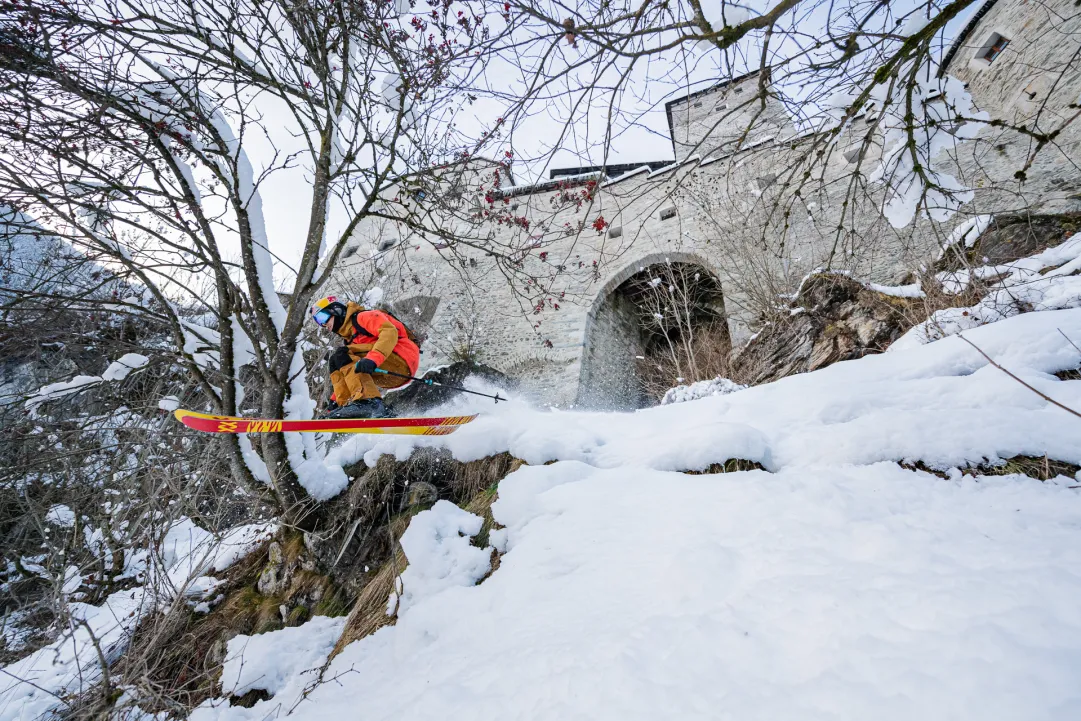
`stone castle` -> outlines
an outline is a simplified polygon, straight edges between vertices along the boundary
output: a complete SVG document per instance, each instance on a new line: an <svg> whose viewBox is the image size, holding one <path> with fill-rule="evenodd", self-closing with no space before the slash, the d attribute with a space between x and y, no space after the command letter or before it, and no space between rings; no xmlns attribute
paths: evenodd
<svg viewBox="0 0 1081 721"><path fill-rule="evenodd" d="M685 264L716 279L724 294L719 313L735 346L745 341L761 321L763 304L780 292L791 292L806 274L821 266L849 272L864 281L894 285L933 256L956 228L974 216L1081 211L1081 123L1069 124L1029 162L1038 142L1029 135L989 125L973 140L962 142L944 162L975 197L943 223L921 217L903 229L894 229L882 215L883 189L869 186L853 193L853 180L874 166L881 144L873 108L853 120L829 145L815 144L822 134L797 132L790 110L771 94L764 103L747 103L769 79L754 74L726 81L666 104L675 161L553 171L551 181L523 187L498 162L470 161L439 177L439 183L402 189L407 206L450 233L438 240L411 234L398 223L370 221L357 229L327 290L352 296L378 285L385 293L384 302L426 337L422 368L472 356L521 381L523 390L541 402L564 407L629 408L640 404L636 366L645 342L626 284L670 263ZM942 71L965 83L977 108L1008 122L1042 130L1060 127L1076 111L1081 90L1081 11L1072 0L986 0L943 57ZM813 168L813 178L792 171Z"/></svg>

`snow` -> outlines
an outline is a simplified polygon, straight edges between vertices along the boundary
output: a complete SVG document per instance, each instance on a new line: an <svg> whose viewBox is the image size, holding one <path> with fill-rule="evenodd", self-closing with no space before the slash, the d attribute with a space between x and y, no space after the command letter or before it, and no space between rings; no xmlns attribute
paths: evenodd
<svg viewBox="0 0 1081 721"><path fill-rule="evenodd" d="M125 648L136 620L146 611L145 595L140 588L113 593L99 608L78 602L69 604L71 619L61 639L3 668L0 677L0 721L12 721L39 718L61 704L61 696L92 686L100 677L99 648L108 662L115 660Z"/></svg>
<svg viewBox="0 0 1081 721"><path fill-rule="evenodd" d="M867 287L872 290L890 296L908 298L921 298L926 296L919 283L908 284L899 286L890 286L871 283L866 283Z"/></svg>
<svg viewBox="0 0 1081 721"><path fill-rule="evenodd" d="M368 308L373 308L379 306L383 301L385 294L384 288L379 287L372 287L364 292L360 302L361 305Z"/></svg>
<svg viewBox="0 0 1081 721"><path fill-rule="evenodd" d="M272 697L287 687L293 676L322 665L339 637L344 626L345 616L336 618L316 616L302 626L286 628L254 636L238 635L229 641L220 684L227 695L240 696L254 689L266 690ZM196 713L192 718L199 718L200 714Z"/></svg>
<svg viewBox="0 0 1081 721"><path fill-rule="evenodd" d="M44 403L65 398L93 387L103 382L124 380L133 370L146 366L149 362L148 357L135 353L128 353L109 365L105 372L100 376L78 375L70 380L53 383L42 387L24 402L24 407L32 417L37 417L38 410Z"/></svg>
<svg viewBox="0 0 1081 721"><path fill-rule="evenodd" d="M661 405L680 403L701 398L718 395L724 395L745 389L747 386L736 383L728 379L719 376L710 380L700 381L687 385L680 385L666 391L661 401Z"/></svg>
<svg viewBox="0 0 1081 721"><path fill-rule="evenodd" d="M1068 719L1081 714L1081 694L1074 669L1081 660L1081 544L1081 503L1064 484L1012 476L948 481L888 464L696 476L637 468L600 469L574 461L519 469L502 481L492 514L507 527L508 549L497 572L478 586L448 588L401 611L397 623L343 649L322 675L335 681L302 691L300 675L284 693L251 709L207 704L192 719L262 719L294 706L290 718L440 719L447 718L596 719L729 718L745 721L783 719ZM295 665L288 655L278 654L279 664Z"/></svg>
<svg viewBox="0 0 1081 721"><path fill-rule="evenodd" d="M111 381L123 380L134 370L145 367L149 362L149 358L143 355L135 353L128 353L112 363L109 366L102 375L102 380Z"/></svg>
<svg viewBox="0 0 1081 721"><path fill-rule="evenodd" d="M481 530L483 519L445 500L439 500L432 509L416 514L399 542L410 564L399 578L398 592L388 600L388 613L401 612L422 600L436 595L449 588L471 586L490 570L491 548L481 549L471 545L470 540Z"/></svg>
<svg viewBox="0 0 1081 721"><path fill-rule="evenodd" d="M876 107L882 109L879 125L883 133L883 150L880 162L868 178L871 182L884 184L888 189L881 213L896 228L906 227L920 213L938 222L945 221L974 197L974 193L951 174L936 166L936 161L947 158L960 141L973 138L983 129L983 121L991 120L987 112L976 110L969 92L961 81L949 75L939 78L937 63L926 59L925 65L913 73L911 64L898 69L899 77L911 77L916 81L912 87L900 82L895 88L889 80L872 88L871 97Z"/></svg>
<svg viewBox="0 0 1081 721"><path fill-rule="evenodd" d="M966 248L972 247L978 238L991 224L994 216L986 214L972 217L958 225L942 245L942 251L939 255L940 258L945 250L957 244L963 243Z"/></svg>
<svg viewBox="0 0 1081 721"><path fill-rule="evenodd" d="M909 15L899 32L899 35L906 37L914 35L926 28L930 21L925 12L921 11L916 11Z"/></svg>
<svg viewBox="0 0 1081 721"><path fill-rule="evenodd" d="M734 27L750 20L752 16L760 14L756 11L745 6L725 1L727 2L704 2L701 6L703 15L715 33L726 27ZM704 51L717 47L712 41L700 40L696 45ZM689 15L694 11L688 11Z"/></svg>
<svg viewBox="0 0 1081 721"><path fill-rule="evenodd" d="M78 375L70 380L49 384L42 387L24 403L25 409L30 413L31 417L36 417L36 412L41 405L47 402L60 399L98 384L103 380L100 376Z"/></svg>
<svg viewBox="0 0 1081 721"><path fill-rule="evenodd" d="M158 407L159 409L170 412L174 411L180 407L180 400L175 396L169 395L163 397L159 400Z"/></svg>
<svg viewBox="0 0 1081 721"><path fill-rule="evenodd" d="M65 569L64 577L61 589L64 595L70 595L76 592L82 584L82 577L77 566L72 565Z"/></svg>
<svg viewBox="0 0 1081 721"><path fill-rule="evenodd" d="M46 515L46 521L54 525L62 527L72 527L75 523L75 512L69 507L62 504L56 504L51 507Z"/></svg>

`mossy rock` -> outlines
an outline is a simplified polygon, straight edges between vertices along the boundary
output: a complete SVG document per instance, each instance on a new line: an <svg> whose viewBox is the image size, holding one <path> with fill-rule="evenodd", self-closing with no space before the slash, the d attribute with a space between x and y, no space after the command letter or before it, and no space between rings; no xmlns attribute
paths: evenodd
<svg viewBox="0 0 1081 721"><path fill-rule="evenodd" d="M969 266L1000 265L1028 257L1049 248L1059 245L1081 229L1081 213L1065 213L1061 214L1043 214L1011 215L996 217L989 228L981 233L970 248L958 245L949 248L933 268L936 272L961 270Z"/></svg>

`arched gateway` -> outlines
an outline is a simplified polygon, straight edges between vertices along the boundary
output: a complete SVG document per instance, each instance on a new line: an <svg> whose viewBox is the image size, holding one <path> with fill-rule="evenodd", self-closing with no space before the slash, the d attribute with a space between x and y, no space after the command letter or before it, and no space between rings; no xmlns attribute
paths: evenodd
<svg viewBox="0 0 1081 721"><path fill-rule="evenodd" d="M656 253L641 258L623 268L606 282L590 308L585 324L577 405L596 409L634 409L656 402L663 389L676 384L689 375L700 377L722 369L731 345L720 282L717 274L703 258L687 253Z"/></svg>

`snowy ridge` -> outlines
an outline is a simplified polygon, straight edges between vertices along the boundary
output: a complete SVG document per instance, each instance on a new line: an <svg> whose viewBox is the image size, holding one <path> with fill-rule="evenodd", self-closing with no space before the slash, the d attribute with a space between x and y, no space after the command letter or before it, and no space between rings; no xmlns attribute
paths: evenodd
<svg viewBox="0 0 1081 721"><path fill-rule="evenodd" d="M846 362L727 395L642 410L635 413L543 412L517 401L495 406L465 400L443 410L451 413L480 412L485 415L442 440L422 437L358 437L349 439L331 453L330 460L343 465L363 459L371 466L385 452L404 460L415 447L444 445L465 462L504 451L535 465L554 460L579 460L601 468L640 466L661 470L701 470L733 458L755 461L772 471L808 465L861 464L909 459L944 468L977 464L1018 455L1044 455L1081 464L1081 421L1051 406L992 366L961 339L949 339ZM995 359L1035 387L1071 407L1081 407L1081 383L1061 382L1050 373L1081 366L1081 354L1068 339L1081 346L1081 309L1026 314L964 332L966 337Z"/></svg>

